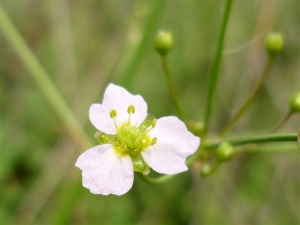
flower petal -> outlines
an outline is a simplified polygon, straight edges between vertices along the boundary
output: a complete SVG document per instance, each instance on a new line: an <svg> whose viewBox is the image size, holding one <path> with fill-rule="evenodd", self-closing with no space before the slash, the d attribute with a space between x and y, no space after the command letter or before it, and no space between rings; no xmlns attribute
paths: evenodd
<svg viewBox="0 0 300 225"><path fill-rule="evenodd" d="M82 170L83 182L83 186L89 189L92 192L90 193L107 195L110 194L121 195L129 191L132 186L134 177L133 173L133 169L132 162L130 156L122 155L118 154L114 149L112 145L108 144L104 144L92 148L81 154L78 159L75 165Z"/></svg>
<svg viewBox="0 0 300 225"><path fill-rule="evenodd" d="M119 86L113 84L109 84L104 94L103 104L93 104L90 109L89 114L90 119L92 123L98 130L108 134L116 134L116 130L115 128L113 119L110 118L110 113L112 109L117 111L116 121L118 125L120 125L128 120L128 116L129 116L127 112L128 106L133 105L135 108L135 113L131 116L131 120L132 124L139 126L143 122L147 115L147 105L143 98L139 95L133 95L123 88Z"/></svg>
<svg viewBox="0 0 300 225"><path fill-rule="evenodd" d="M110 112L111 110L103 105L99 104L92 104L89 110L89 117L91 122L98 130L103 132L107 134L116 134L117 131L116 130L113 119L110 116Z"/></svg>
<svg viewBox="0 0 300 225"><path fill-rule="evenodd" d="M143 151L141 153L145 161L149 164L151 168L160 173L167 174L174 174L182 172L188 169L185 163L185 159L196 151L200 143L200 138L195 136L188 131L184 123L180 121L177 117L171 116L169 117L164 117L157 120L156 125L154 129L150 131L148 135L152 138L155 137L157 138L157 142Z"/></svg>

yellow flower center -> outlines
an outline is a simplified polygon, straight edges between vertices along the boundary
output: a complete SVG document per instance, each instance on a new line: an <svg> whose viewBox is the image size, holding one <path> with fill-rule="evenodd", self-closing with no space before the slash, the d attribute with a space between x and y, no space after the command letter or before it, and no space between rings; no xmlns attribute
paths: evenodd
<svg viewBox="0 0 300 225"><path fill-rule="evenodd" d="M130 155L136 155L140 153L144 149L150 146L155 144L157 140L155 137L151 139L148 135L148 132L155 127L156 123L156 119L152 120L150 128L143 131L135 125L131 124L131 117L135 112L135 108L133 105L129 105L127 111L128 115L128 120L124 122L121 126L118 126L115 118L117 117L117 110L111 110L110 117L114 120L114 124L117 131L116 139L112 141L107 138L107 142L114 145L117 152L122 154L126 153Z"/></svg>

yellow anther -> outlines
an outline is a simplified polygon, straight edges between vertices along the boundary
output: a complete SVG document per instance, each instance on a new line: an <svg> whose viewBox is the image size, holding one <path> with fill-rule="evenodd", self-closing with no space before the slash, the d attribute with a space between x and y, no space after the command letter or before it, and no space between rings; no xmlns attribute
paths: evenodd
<svg viewBox="0 0 300 225"><path fill-rule="evenodd" d="M156 125L156 119L155 119L153 120L152 120L151 124L153 129Z"/></svg>
<svg viewBox="0 0 300 225"><path fill-rule="evenodd" d="M155 136L153 139L152 137L151 145L153 145L157 143L157 138Z"/></svg>
<svg viewBox="0 0 300 225"><path fill-rule="evenodd" d="M130 114L134 114L135 112L135 107L133 105L129 105L131 106L128 106L127 112Z"/></svg>
<svg viewBox="0 0 300 225"><path fill-rule="evenodd" d="M117 111L113 109L113 110L110 111L110 116L112 119L116 117L117 115Z"/></svg>
<svg viewBox="0 0 300 225"><path fill-rule="evenodd" d="M131 105L129 106L128 107L127 111L129 115L128 118L128 124L132 123L130 122L131 116L131 115L135 113L135 107L132 105Z"/></svg>
<svg viewBox="0 0 300 225"><path fill-rule="evenodd" d="M107 143L111 143L111 141L107 138L109 137L107 137L104 135L103 135L99 138L101 138Z"/></svg>
<svg viewBox="0 0 300 225"><path fill-rule="evenodd" d="M117 113L117 111L113 109L113 110L110 111L110 117L114 120L114 124L117 131L118 130L118 126L115 117L116 119Z"/></svg>

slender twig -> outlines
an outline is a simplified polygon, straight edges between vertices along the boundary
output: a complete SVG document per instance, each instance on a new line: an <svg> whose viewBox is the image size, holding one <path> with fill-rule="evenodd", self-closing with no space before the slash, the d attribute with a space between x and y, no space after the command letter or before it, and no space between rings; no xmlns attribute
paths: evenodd
<svg viewBox="0 0 300 225"><path fill-rule="evenodd" d="M130 88L134 83L133 81L136 76L136 71L140 63L143 58L144 53L146 53L148 44L150 43L153 37L152 35L157 27L157 25L159 21L159 19L162 14L166 0L160 0L158 1L153 1L153 9L146 22L144 28L142 32L142 37L138 45L130 58L127 69L125 69L124 74L121 81L125 87Z"/></svg>
<svg viewBox="0 0 300 225"><path fill-rule="evenodd" d="M155 178L150 177L146 176L145 176L141 173L138 172L137 174L145 181L152 184L158 184L163 183L170 180L172 178L176 176L173 175L165 175Z"/></svg>
<svg viewBox="0 0 300 225"><path fill-rule="evenodd" d="M209 125L212 108L212 103L214 98L216 86L217 85L218 75L222 57L222 53L225 35L229 17L231 9L232 1L233 0L227 0L226 4L222 21L220 33L217 46L214 62L209 79L209 86L207 98L205 111L204 118L204 123L203 134L206 135Z"/></svg>
<svg viewBox="0 0 300 225"><path fill-rule="evenodd" d="M298 147L294 146L259 146L255 145L254 147L250 147L239 149L238 147L235 151L235 153L283 153L281 152L288 153L286 152L295 153L300 153L300 151Z"/></svg>
<svg viewBox="0 0 300 225"><path fill-rule="evenodd" d="M260 143L279 142L284 142L297 141L298 134L296 133L289 133L285 134L270 134L263 136L257 136L243 137L224 139L224 140L209 144L205 144L204 148L208 150L211 149L215 149L222 143L227 142L231 144L236 146L253 143Z"/></svg>
<svg viewBox="0 0 300 225"><path fill-rule="evenodd" d="M162 64L164 73L167 83L169 90L171 94L174 105L179 116L182 120L186 122L185 117L180 107L179 101L176 92L173 80L172 79L170 72L169 65L168 61L167 56L162 56Z"/></svg>
<svg viewBox="0 0 300 225"><path fill-rule="evenodd" d="M297 142L298 134L296 133L288 133L286 134L271 134L263 136L254 136L248 137L232 138L209 144L205 144L202 148L206 150L215 150L221 143L227 142L235 146L246 145L244 144L262 143L285 142ZM235 153L250 152L285 152L289 151L290 152L297 152L296 148L290 147L280 147L282 148L276 147L275 148L257 147L253 148L247 148L237 149ZM143 174L138 173L144 181L154 184L159 184L168 181L176 175L165 175L155 178L150 177L142 175ZM188 159L186 165L190 166L199 159L199 151L198 154L192 156ZM220 165L215 165L216 168L212 168L211 172L215 170Z"/></svg>
<svg viewBox="0 0 300 225"><path fill-rule="evenodd" d="M285 116L281 122L273 129L271 133L274 133L282 127L288 120L292 115L294 113L291 111L289 111Z"/></svg>
<svg viewBox="0 0 300 225"><path fill-rule="evenodd" d="M234 125L238 120L246 111L259 91L270 69L273 62L273 58L269 58L269 59L261 75L259 80L251 93L244 103L242 105L240 108L234 115L230 121L221 132L220 135L220 136L224 136Z"/></svg>

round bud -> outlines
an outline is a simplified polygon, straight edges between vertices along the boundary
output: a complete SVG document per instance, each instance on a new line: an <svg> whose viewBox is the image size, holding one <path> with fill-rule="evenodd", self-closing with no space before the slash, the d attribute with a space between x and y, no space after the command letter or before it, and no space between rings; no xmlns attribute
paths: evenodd
<svg viewBox="0 0 300 225"><path fill-rule="evenodd" d="M157 52L162 56L164 56L172 49L173 45L173 37L171 33L172 32L166 31L159 31L157 35L155 41L154 46Z"/></svg>
<svg viewBox="0 0 300 225"><path fill-rule="evenodd" d="M277 33L272 33L268 34L265 40L265 47L268 53L269 57L274 57L276 56L282 51L284 43L283 42L283 38L281 34Z"/></svg>
<svg viewBox="0 0 300 225"><path fill-rule="evenodd" d="M300 92L299 92L295 94L294 94L290 100L290 105L289 103L290 109L293 113L298 112L300 112Z"/></svg>
<svg viewBox="0 0 300 225"><path fill-rule="evenodd" d="M204 164L201 169L200 171L200 175L203 177L205 177L209 176L212 170L211 166L207 164Z"/></svg>
<svg viewBox="0 0 300 225"><path fill-rule="evenodd" d="M216 156L219 162L222 162L230 160L233 156L234 154L234 150L233 146L226 142L225 142L218 146L218 147L216 151Z"/></svg>
<svg viewBox="0 0 300 225"><path fill-rule="evenodd" d="M204 130L204 126L203 122L190 122L189 125L189 127L193 134L198 135L202 135Z"/></svg>

